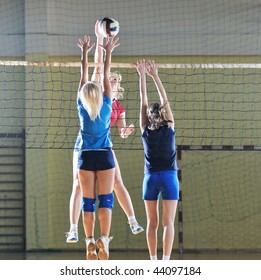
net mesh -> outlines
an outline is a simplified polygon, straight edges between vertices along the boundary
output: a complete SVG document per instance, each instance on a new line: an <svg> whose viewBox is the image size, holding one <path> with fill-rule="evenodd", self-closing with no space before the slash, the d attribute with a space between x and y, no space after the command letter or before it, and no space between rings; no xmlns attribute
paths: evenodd
<svg viewBox="0 0 261 280"><path fill-rule="evenodd" d="M202 65L182 65L162 65L159 72L168 93L168 97L174 113L178 132L177 144L194 145L259 145L261 132L260 120L261 104L261 98L259 93L261 89L261 69L256 65L232 64ZM76 94L79 81L79 66L69 63L65 65L55 66L51 65L43 66L20 66L0 65L1 76L0 85L2 96L0 116L1 124L1 131L8 132L21 132L25 127L26 135L26 148L38 148L57 149L64 148L71 149L76 137L79 127L76 105ZM137 73L130 63L129 68L123 67L119 64L116 69L122 73L123 78L122 85L126 93L122 102L126 110L128 121L137 127L139 114L138 79ZM115 149L142 149L139 130L135 131L127 140L121 140L117 134L117 130L111 130ZM148 88L151 102L158 101L153 83L149 79Z"/></svg>

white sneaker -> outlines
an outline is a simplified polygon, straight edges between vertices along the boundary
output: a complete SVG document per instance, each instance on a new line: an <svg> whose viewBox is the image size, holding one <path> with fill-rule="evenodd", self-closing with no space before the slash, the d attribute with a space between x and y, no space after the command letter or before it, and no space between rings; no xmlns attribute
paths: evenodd
<svg viewBox="0 0 261 280"><path fill-rule="evenodd" d="M86 259L89 260L95 260L99 259L97 257L96 248L95 239L93 237L85 239L86 245Z"/></svg>
<svg viewBox="0 0 261 280"><path fill-rule="evenodd" d="M135 222L133 223L129 223L130 225L131 230L134 235L138 234L144 231L143 227L142 226L137 223L139 222Z"/></svg>
<svg viewBox="0 0 261 280"><path fill-rule="evenodd" d="M66 237L66 242L69 243L77 243L78 241L78 231L76 230L72 230L66 233L66 235L67 239Z"/></svg>
<svg viewBox="0 0 261 280"><path fill-rule="evenodd" d="M108 260L109 258L109 243L113 238L114 237L101 236L100 238L96 240L96 244L99 250L98 254L98 258L101 260Z"/></svg>

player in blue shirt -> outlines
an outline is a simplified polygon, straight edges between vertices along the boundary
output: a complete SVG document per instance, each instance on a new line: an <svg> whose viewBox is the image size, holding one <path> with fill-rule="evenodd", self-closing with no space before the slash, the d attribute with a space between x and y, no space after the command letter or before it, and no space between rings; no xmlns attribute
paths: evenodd
<svg viewBox="0 0 261 280"><path fill-rule="evenodd" d="M179 184L177 174L177 169L175 141L174 119L167 97L165 89L158 74L158 65L152 61L140 60L134 65L139 74L140 90L140 129L141 129L145 160L143 186L143 198L145 205L147 220L146 236L151 260L157 260L157 234L159 223L159 199L161 194L162 200L162 215L163 237L163 255L162 259L166 260L170 259L171 252L173 247L174 237L174 222L179 196ZM146 75L150 76L154 82L160 99L160 103L154 103L149 108L148 101L146 83Z"/></svg>
<svg viewBox="0 0 261 280"><path fill-rule="evenodd" d="M78 45L81 50L81 76L77 99L77 106L80 123L80 129L79 136L80 138L78 160L78 173L82 194L82 208L83 222L86 239L86 259L93 260L97 259L96 246L99 248L98 258L106 261L109 257L109 243L111 239L109 236L111 224L112 210L114 203L113 189L114 185L115 169L115 165L114 156L112 150L112 144L110 132L110 120L113 94L109 77L112 51L119 46L118 39L114 38L107 38L107 43L102 47L106 53L106 57L104 63L104 72L103 87L99 84L88 79L88 54L95 44L91 44L90 37L85 35L82 40L80 37ZM98 197L99 204L98 207L98 217L100 225L100 232L101 236L95 241L94 237L95 225L96 197ZM97 195L96 192L96 183L97 185Z"/></svg>

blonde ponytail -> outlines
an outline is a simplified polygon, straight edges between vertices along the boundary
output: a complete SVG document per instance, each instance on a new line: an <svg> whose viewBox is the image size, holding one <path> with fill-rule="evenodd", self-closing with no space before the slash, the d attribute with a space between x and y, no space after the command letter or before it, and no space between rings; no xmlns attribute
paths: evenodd
<svg viewBox="0 0 261 280"><path fill-rule="evenodd" d="M99 85L97 83L93 82L88 82L83 85L83 86L80 92L80 97L82 101L84 107L87 111L89 115L91 120L93 121L98 117L100 117L100 111L102 107L103 103L103 94L101 93L101 89Z"/></svg>

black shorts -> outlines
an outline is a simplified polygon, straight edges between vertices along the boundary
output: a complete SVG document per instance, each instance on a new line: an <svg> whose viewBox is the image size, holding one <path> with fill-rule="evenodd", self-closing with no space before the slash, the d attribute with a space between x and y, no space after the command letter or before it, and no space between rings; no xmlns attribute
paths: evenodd
<svg viewBox="0 0 261 280"><path fill-rule="evenodd" d="M78 166L77 164L78 169L87 170L89 171L106 170L114 168L115 166L114 156L111 148L106 148L108 149L99 150L79 151L78 158Z"/></svg>

